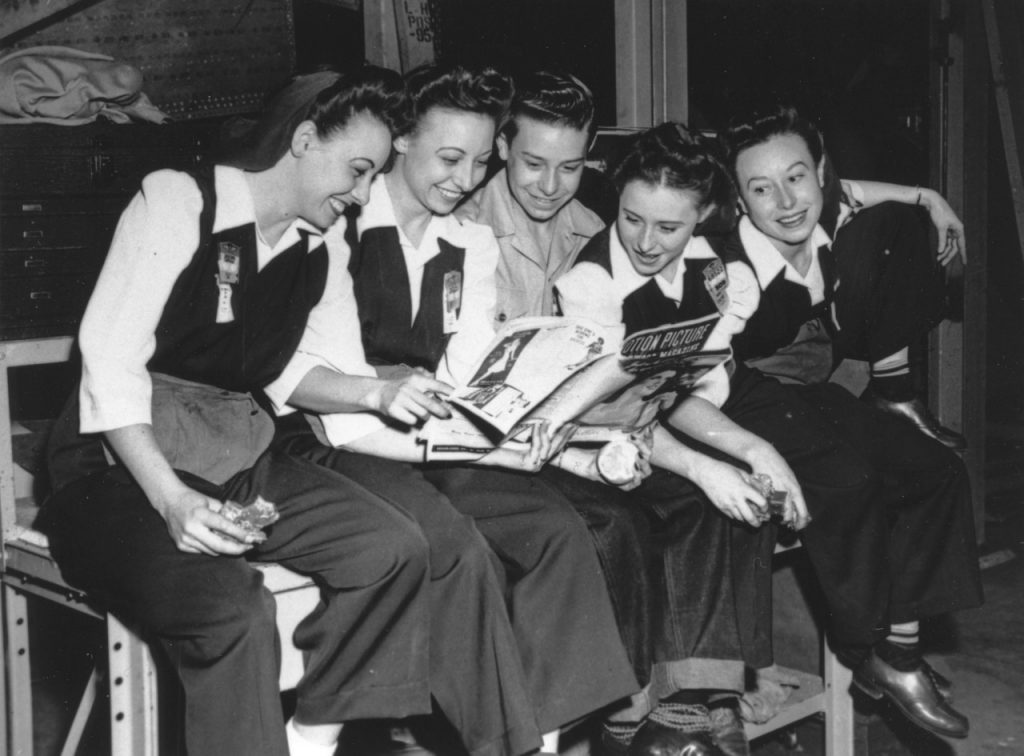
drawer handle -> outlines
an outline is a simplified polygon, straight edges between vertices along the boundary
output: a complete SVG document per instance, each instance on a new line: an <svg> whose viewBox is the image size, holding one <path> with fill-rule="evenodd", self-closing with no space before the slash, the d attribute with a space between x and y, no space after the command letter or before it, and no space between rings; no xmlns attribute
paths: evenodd
<svg viewBox="0 0 1024 756"><path fill-rule="evenodd" d="M53 293L50 291L34 291L30 293L29 298L32 300L53 300Z"/></svg>
<svg viewBox="0 0 1024 756"><path fill-rule="evenodd" d="M29 258L24 261L24 268L29 269L34 269L41 268L45 267L47 263L46 259L40 258Z"/></svg>
<svg viewBox="0 0 1024 756"><path fill-rule="evenodd" d="M43 205L40 203L23 203L21 206L21 212L29 212L38 213L43 211Z"/></svg>
<svg viewBox="0 0 1024 756"><path fill-rule="evenodd" d="M44 238L45 234L44 230L40 229L24 230L22 234L23 239L28 240L40 240Z"/></svg>

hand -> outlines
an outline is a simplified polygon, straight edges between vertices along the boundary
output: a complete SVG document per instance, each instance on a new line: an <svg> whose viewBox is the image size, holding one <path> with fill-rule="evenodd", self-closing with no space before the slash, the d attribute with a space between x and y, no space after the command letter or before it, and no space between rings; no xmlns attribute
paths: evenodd
<svg viewBox="0 0 1024 756"><path fill-rule="evenodd" d="M768 475L775 491L785 491L789 494L786 504L786 509L781 522L794 530L801 530L811 521L800 485L788 464L770 443L761 442L747 456L745 460L751 467L754 473ZM766 512L767 504L761 496L762 503L759 508Z"/></svg>
<svg viewBox="0 0 1024 756"><path fill-rule="evenodd" d="M742 521L756 528L760 527L763 522L761 512L767 510L767 502L759 490L751 484L749 478L742 470L728 463L706 457L701 462L693 477L694 481L722 513L731 518Z"/></svg>
<svg viewBox="0 0 1024 756"><path fill-rule="evenodd" d="M415 425L430 416L445 418L451 417L451 411L439 397L445 397L454 389L446 383L436 380L426 372L414 371L406 375L390 379L381 378L377 389L371 392L366 399L369 408L408 425Z"/></svg>
<svg viewBox="0 0 1024 756"><path fill-rule="evenodd" d="M236 556L242 554L267 538L262 532L253 532L230 521L219 513L222 503L183 485L180 492L156 507L167 523L168 530L177 548L184 553L200 553L212 556L225 555Z"/></svg>
<svg viewBox="0 0 1024 756"><path fill-rule="evenodd" d="M941 265L946 266L955 258L959 257L962 263L966 264L966 251L964 225L942 195L932 189L921 189L921 201L927 208L932 222L938 234L938 244L937 257Z"/></svg>

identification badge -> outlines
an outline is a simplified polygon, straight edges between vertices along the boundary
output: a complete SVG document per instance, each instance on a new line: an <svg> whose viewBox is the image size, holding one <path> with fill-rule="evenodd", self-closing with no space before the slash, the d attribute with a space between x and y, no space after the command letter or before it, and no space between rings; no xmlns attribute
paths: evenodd
<svg viewBox="0 0 1024 756"><path fill-rule="evenodd" d="M232 305L232 289L231 285L224 283L218 283L219 293L216 319L216 323L231 323L234 319Z"/></svg>
<svg viewBox="0 0 1024 756"><path fill-rule="evenodd" d="M462 292L462 273L458 271L449 271L444 274L443 283L443 333L448 334L456 332L459 313L461 308Z"/></svg>
<svg viewBox="0 0 1024 756"><path fill-rule="evenodd" d="M714 259L704 267L703 272L705 286L719 311L724 312L729 305L728 288L728 276L724 265L720 259Z"/></svg>
<svg viewBox="0 0 1024 756"><path fill-rule="evenodd" d="M240 262L240 247L234 243L226 242L220 242L218 248L218 257L217 261L218 269L217 279L219 284L237 284L239 280Z"/></svg>

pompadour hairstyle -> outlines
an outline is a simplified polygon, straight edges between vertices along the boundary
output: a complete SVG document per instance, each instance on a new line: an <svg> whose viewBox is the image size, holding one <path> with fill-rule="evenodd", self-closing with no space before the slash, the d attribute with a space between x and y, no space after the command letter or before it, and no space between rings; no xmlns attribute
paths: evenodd
<svg viewBox="0 0 1024 756"><path fill-rule="evenodd" d="M509 141L516 135L518 128L515 118L522 116L547 124L565 126L592 134L595 128L594 117L594 101L592 92L583 82L573 75L564 72L540 70L517 77L515 83L515 94L512 100L508 121L502 131Z"/></svg>

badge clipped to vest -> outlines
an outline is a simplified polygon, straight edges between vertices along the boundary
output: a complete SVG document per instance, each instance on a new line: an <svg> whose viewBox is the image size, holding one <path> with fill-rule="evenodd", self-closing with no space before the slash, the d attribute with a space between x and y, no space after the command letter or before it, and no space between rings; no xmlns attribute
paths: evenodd
<svg viewBox="0 0 1024 756"><path fill-rule="evenodd" d="M240 268L240 247L236 244L229 242L220 242L218 248L218 255L217 260L218 272L216 278L219 292L216 323L232 323L234 319L232 304L233 285L238 283Z"/></svg>
<svg viewBox="0 0 1024 756"><path fill-rule="evenodd" d="M454 270L444 273L442 292L443 300L443 334L451 334L457 332L457 323L462 301L462 272Z"/></svg>
<svg viewBox="0 0 1024 756"><path fill-rule="evenodd" d="M728 287L728 278L725 266L720 259L714 259L703 268L704 284L716 307L721 312L725 312L729 304Z"/></svg>

